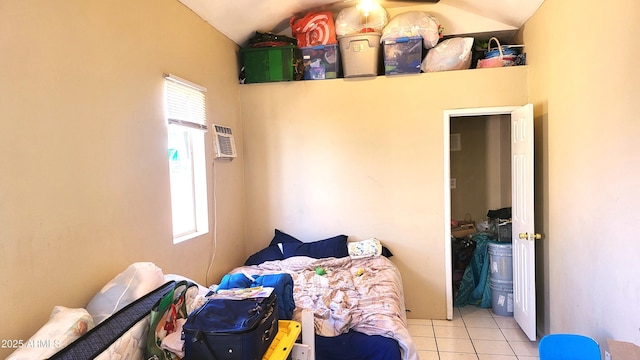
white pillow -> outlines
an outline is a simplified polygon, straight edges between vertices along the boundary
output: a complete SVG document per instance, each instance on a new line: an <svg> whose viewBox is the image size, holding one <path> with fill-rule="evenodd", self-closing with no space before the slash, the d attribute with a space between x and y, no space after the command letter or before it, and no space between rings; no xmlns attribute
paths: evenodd
<svg viewBox="0 0 640 360"><path fill-rule="evenodd" d="M164 276L161 269L151 262L139 262L131 265L124 271L118 275L108 283L91 299L86 308L88 312L92 315L96 325L122 308L136 300L165 283Z"/></svg>
<svg viewBox="0 0 640 360"><path fill-rule="evenodd" d="M351 258L355 259L378 256L382 253L382 246L379 240L372 238L366 240L355 242L347 242L348 252Z"/></svg>
<svg viewBox="0 0 640 360"><path fill-rule="evenodd" d="M49 321L41 328L28 340L22 344L22 347L13 352L7 359L14 360L21 360L44 359L51 356L84 334L94 326L94 322L92 317L85 309L79 308L72 309L60 306L55 306L52 312Z"/></svg>

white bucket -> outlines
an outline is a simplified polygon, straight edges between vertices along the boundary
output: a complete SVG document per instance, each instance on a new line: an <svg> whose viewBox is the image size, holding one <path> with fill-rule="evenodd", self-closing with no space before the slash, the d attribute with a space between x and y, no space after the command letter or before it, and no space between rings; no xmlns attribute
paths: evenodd
<svg viewBox="0 0 640 360"><path fill-rule="evenodd" d="M513 316L513 281L505 281L490 279L490 285L492 300L492 311L496 314L502 316Z"/></svg>
<svg viewBox="0 0 640 360"><path fill-rule="evenodd" d="M498 243L490 242L488 245L488 249L490 269L490 276L492 280L509 281L513 280L512 243Z"/></svg>

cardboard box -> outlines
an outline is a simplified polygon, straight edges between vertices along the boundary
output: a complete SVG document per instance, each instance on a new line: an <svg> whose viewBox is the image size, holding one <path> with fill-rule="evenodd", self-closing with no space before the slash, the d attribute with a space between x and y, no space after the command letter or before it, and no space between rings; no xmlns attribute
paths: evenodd
<svg viewBox="0 0 640 360"><path fill-rule="evenodd" d="M640 347L632 343L613 340L614 339L607 339L607 343L611 356L611 360L640 360Z"/></svg>

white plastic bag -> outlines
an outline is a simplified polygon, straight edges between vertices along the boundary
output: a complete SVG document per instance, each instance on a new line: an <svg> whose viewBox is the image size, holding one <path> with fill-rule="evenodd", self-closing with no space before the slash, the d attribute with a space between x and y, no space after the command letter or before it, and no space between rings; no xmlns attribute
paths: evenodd
<svg viewBox="0 0 640 360"><path fill-rule="evenodd" d="M19 342L20 347L13 352L6 360L20 360L47 359L53 355L61 349L82 336L89 330L94 327L94 322L91 316L85 309L79 308L68 308L61 306L55 306L47 323L41 327L38 331L27 340L9 340L8 343Z"/></svg>
<svg viewBox="0 0 640 360"><path fill-rule="evenodd" d="M365 18L361 12L355 7L351 7L345 8L339 12L335 19L336 34L339 36L361 33L363 29L372 29L367 32L381 32L382 30L388 22L388 16L386 10L378 4L375 4L369 15Z"/></svg>
<svg viewBox="0 0 640 360"><path fill-rule="evenodd" d="M437 19L433 16L421 11L410 11L394 16L389 22L382 32L381 41L388 39L394 39L404 37L414 37L421 36L423 40L424 49L431 49L437 44L441 36L441 26Z"/></svg>
<svg viewBox="0 0 640 360"><path fill-rule="evenodd" d="M474 38L470 37L458 37L449 39L443 41L428 51L426 56L421 65L422 72L432 72L467 69L471 66L472 53L472 49Z"/></svg>
<svg viewBox="0 0 640 360"><path fill-rule="evenodd" d="M161 269L151 262L138 262L131 265L108 283L90 300L86 307L87 310L92 316L96 325L120 309L155 289L164 283L164 275Z"/></svg>

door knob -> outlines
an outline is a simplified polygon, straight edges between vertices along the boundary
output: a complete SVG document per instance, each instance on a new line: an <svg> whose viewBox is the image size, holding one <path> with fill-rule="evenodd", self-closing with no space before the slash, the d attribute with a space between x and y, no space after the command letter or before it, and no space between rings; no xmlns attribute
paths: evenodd
<svg viewBox="0 0 640 360"><path fill-rule="evenodd" d="M540 240L542 237L542 235L538 233L533 234L525 233L519 233L519 239L526 240L526 239L531 240Z"/></svg>

